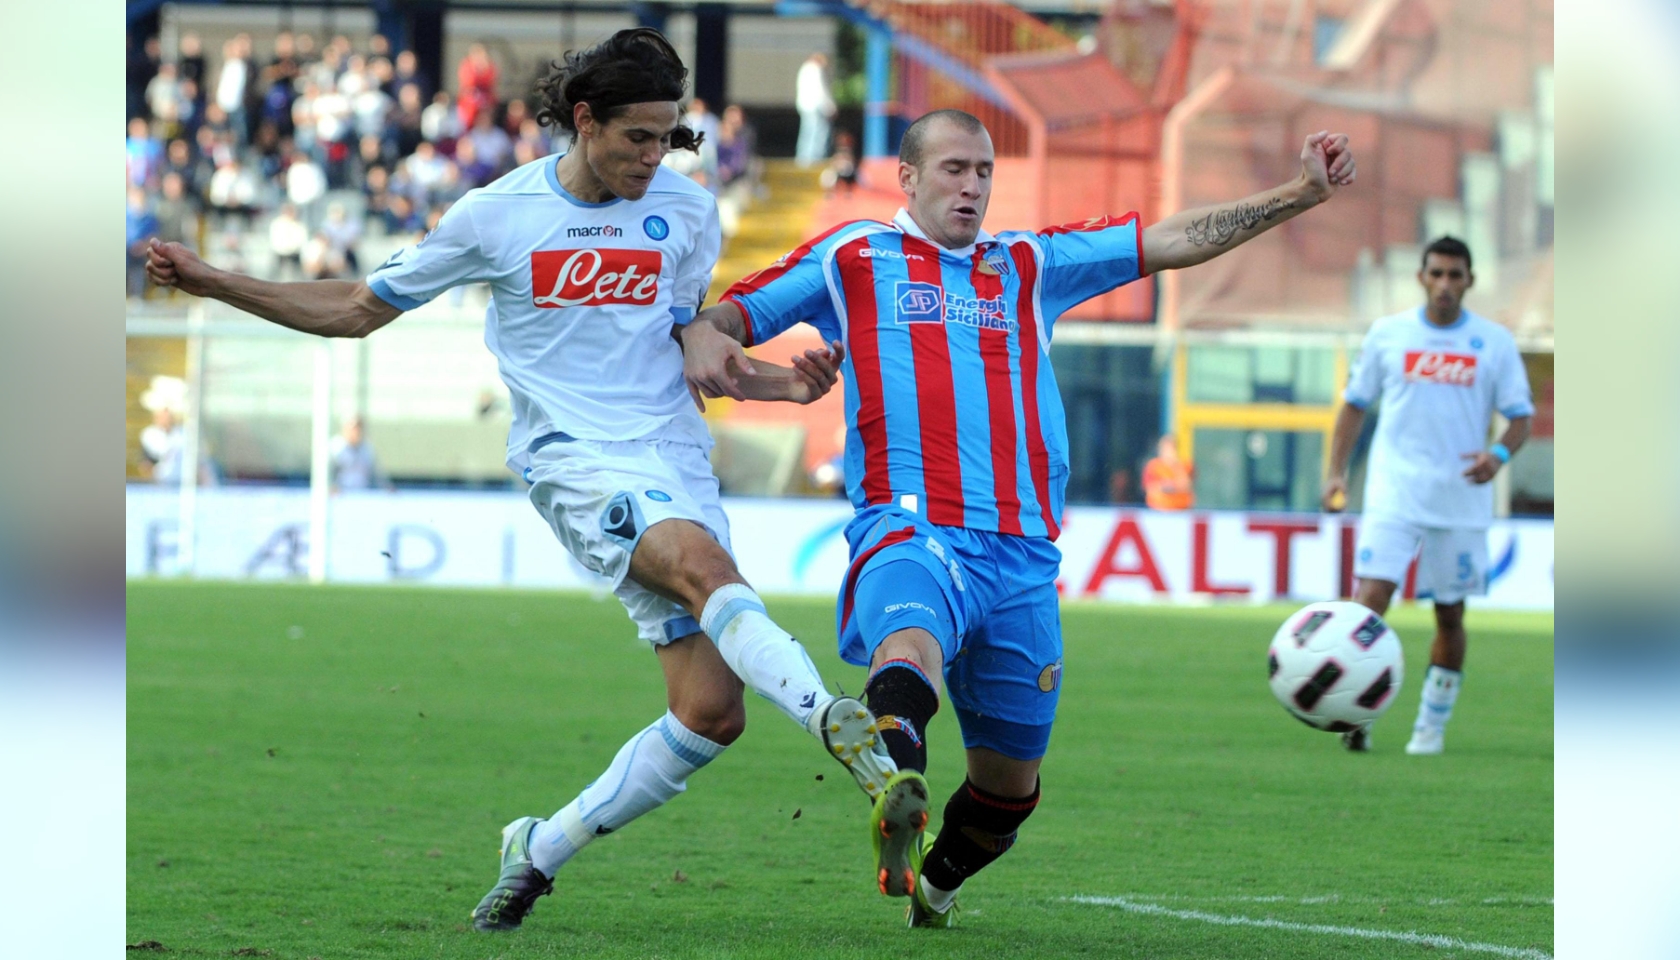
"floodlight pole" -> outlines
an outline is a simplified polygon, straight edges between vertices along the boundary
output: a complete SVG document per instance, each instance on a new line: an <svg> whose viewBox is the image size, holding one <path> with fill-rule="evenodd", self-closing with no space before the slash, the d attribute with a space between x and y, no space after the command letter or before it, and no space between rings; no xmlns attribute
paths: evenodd
<svg viewBox="0 0 1680 960"><path fill-rule="evenodd" d="M311 442L310 501L308 539L308 579L312 584L326 581L328 570L330 489L330 457L332 394L332 342L323 338L315 346Z"/></svg>

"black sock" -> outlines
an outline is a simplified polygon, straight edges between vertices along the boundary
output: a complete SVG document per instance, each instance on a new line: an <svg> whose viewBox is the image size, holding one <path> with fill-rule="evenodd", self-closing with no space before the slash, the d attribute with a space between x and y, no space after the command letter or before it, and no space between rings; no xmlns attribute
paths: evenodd
<svg viewBox="0 0 1680 960"><path fill-rule="evenodd" d="M938 836L924 863L922 874L937 889L954 892L967 879L1001 856L1015 842L1020 824L1030 816L1039 801L1040 791L1036 785L1032 794L1024 798L1006 798L987 793L965 780L948 802Z"/></svg>
<svg viewBox="0 0 1680 960"><path fill-rule="evenodd" d="M890 660L869 678L865 690L866 704L875 715L881 730L880 735L899 770L910 769L926 773L927 752L924 740L926 724L939 708L938 695L926 676L916 665L906 660Z"/></svg>

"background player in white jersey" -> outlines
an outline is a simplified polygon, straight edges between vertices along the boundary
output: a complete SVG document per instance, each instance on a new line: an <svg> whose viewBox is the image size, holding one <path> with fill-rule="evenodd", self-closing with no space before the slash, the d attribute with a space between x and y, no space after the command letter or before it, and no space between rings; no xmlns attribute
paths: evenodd
<svg viewBox="0 0 1680 960"><path fill-rule="evenodd" d="M1460 689L1467 642L1464 621L1466 596L1486 593L1487 531L1494 515L1491 480L1528 437L1534 408L1522 359L1512 336L1503 326L1462 308L1463 297L1474 281L1469 248L1453 237L1441 237L1426 248L1418 277L1429 298L1426 307L1377 320L1367 334L1336 421L1322 506L1336 512L1345 505L1347 463L1369 407L1381 397L1382 403L1367 471L1366 493L1356 552L1356 600L1380 614L1385 613L1414 556L1418 558L1417 593L1433 597L1437 627L1408 754L1437 754L1443 750L1444 731ZM1369 729L1361 728L1343 735L1349 750L1369 749ZM1495 410L1510 422L1496 443L1487 443Z"/></svg>
<svg viewBox="0 0 1680 960"><path fill-rule="evenodd" d="M711 439L689 396L674 328L691 321L708 288L720 241L716 205L706 190L660 165L668 150L697 148L699 138L678 123L686 70L662 34L635 28L565 58L538 86L540 122L561 125L576 138L571 152L524 165L453 205L428 237L392 257L364 282L269 283L210 268L180 244L151 242L147 271L157 283L218 299L292 329L329 337L363 337L455 285L485 282L492 292L485 337L513 398L508 463L531 483L530 498L569 551L584 565L608 578L641 633L657 650L668 693L669 712L626 743L605 772L548 820L523 816L503 830L501 878L472 914L479 930L516 928L551 885L557 869L596 837L618 829L684 791L687 779L738 737L744 728L743 681L817 736L873 797L897 768L875 743L873 718L857 699L830 696L802 646L767 617L763 603L737 571L707 454ZM757 362L750 389L757 398L808 402L831 389L840 355L811 350L790 369Z"/></svg>

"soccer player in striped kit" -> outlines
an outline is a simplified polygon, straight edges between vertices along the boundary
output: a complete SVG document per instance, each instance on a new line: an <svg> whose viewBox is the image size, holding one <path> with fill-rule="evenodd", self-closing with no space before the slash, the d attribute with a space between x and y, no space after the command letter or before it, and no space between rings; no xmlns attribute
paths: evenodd
<svg viewBox="0 0 1680 960"><path fill-rule="evenodd" d="M803 321L846 346L846 484L857 514L846 530L852 560L836 606L842 657L870 670L865 695L899 771L876 800L871 820L878 882L884 894L910 897L910 926L949 927L961 884L1007 850L1039 800L1039 766L1048 744L1062 673L1056 546L1068 468L1065 419L1047 352L1055 322L1070 307L1146 275L1206 261L1332 197L1356 172L1346 136L1322 132L1306 137L1297 179L1240 201L1181 212L1145 229L1135 213L1031 232L984 233L981 229L992 187L994 149L983 123L962 111L941 110L918 119L902 140L898 178L908 203L890 223L858 221L841 224L738 283L683 331L686 377L700 395L742 397L735 375L752 369L741 347L762 342ZM938 708L940 677L963 730L968 777L949 799L937 839L928 836L925 725Z"/></svg>

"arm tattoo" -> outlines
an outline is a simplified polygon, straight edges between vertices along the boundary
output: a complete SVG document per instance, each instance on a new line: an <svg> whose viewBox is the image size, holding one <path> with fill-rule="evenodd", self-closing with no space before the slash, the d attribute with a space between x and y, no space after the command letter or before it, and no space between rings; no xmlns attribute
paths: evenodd
<svg viewBox="0 0 1680 960"><path fill-rule="evenodd" d="M1275 197L1257 206L1239 202L1232 208L1216 210L1201 218L1192 221L1186 231L1186 239L1195 246L1214 245L1223 245L1230 242L1239 234L1272 219L1293 206L1292 202Z"/></svg>

